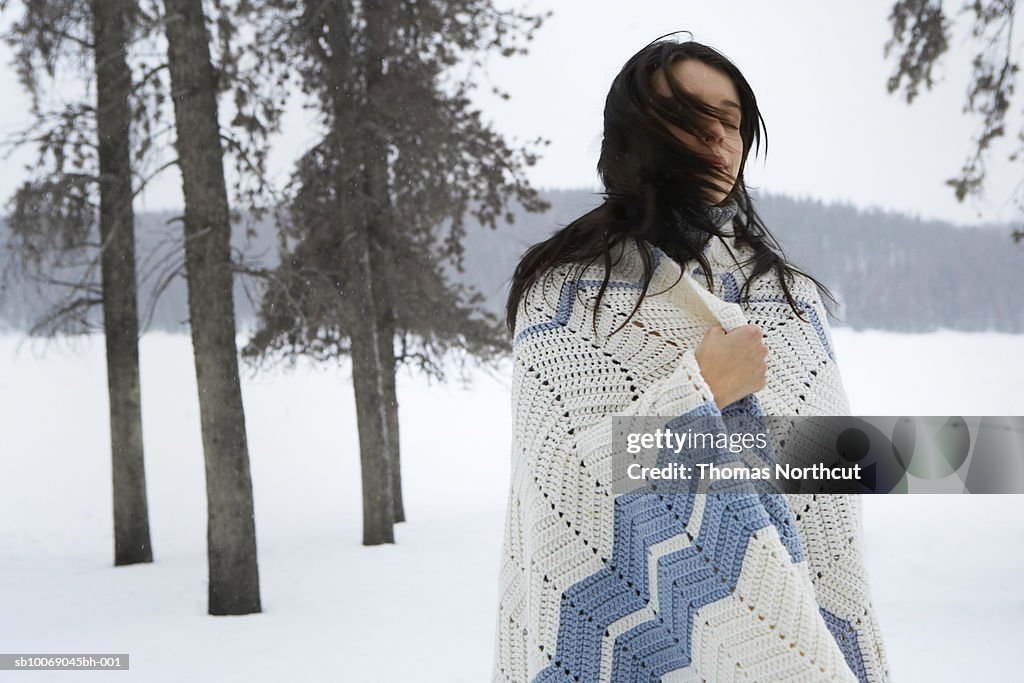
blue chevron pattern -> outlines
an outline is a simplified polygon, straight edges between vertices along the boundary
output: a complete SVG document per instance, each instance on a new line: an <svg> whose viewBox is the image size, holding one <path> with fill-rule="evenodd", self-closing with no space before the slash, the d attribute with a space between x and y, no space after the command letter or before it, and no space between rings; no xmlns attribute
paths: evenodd
<svg viewBox="0 0 1024 683"><path fill-rule="evenodd" d="M711 482L696 538L688 530L697 496L690 493L652 493L650 488L621 495L614 500L614 541L612 555L601 570L563 591L557 647L551 662L535 681L598 681L601 644L611 624L652 602L648 563L651 547L676 536L687 534L691 544L658 559L657 580L658 617L637 625L618 636L614 641L611 680L618 682L657 681L663 674L690 664L693 617L701 607L727 597L738 582L748 541L760 530L774 524L795 562L803 555L786 503L779 495L755 493L749 482L728 480ZM711 401L665 425L679 432L696 417L706 420L718 412ZM704 461L724 464L738 460L729 451L712 451ZM732 412L761 410L755 396L726 408Z"/></svg>
<svg viewBox="0 0 1024 683"><path fill-rule="evenodd" d="M558 305L554 317L548 321L530 326L520 331L513 340L513 346L517 345L524 339L548 330L565 326L569 321L579 293L583 290L600 288L602 280L593 279L581 280L574 279L563 284ZM643 281L628 282L609 280L608 289L632 289L641 290L643 286ZM655 247L653 255L652 273L657 270L664 253Z"/></svg>
<svg viewBox="0 0 1024 683"><path fill-rule="evenodd" d="M800 562L805 558L794 521L784 498L779 494L761 489L759 495L767 513L778 531L781 540L794 562ZM725 407L722 411L723 418L730 431L743 431L749 432L766 428L764 421L766 415L757 396L751 394L736 402ZM753 449L754 453L760 456L765 465L773 465L777 459L771 449Z"/></svg>
<svg viewBox="0 0 1024 683"><path fill-rule="evenodd" d="M823 608L818 608L825 622L840 648L848 665L862 683L866 683L867 679L866 668L857 633L848 621L840 618Z"/></svg>

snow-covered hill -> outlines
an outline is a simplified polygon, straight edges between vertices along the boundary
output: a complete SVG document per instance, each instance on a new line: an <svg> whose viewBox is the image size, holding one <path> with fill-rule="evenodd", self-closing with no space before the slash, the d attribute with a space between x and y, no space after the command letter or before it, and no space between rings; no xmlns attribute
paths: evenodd
<svg viewBox="0 0 1024 683"><path fill-rule="evenodd" d="M205 500L196 394L188 337L154 334L142 340L142 383L149 507L155 562L147 566L113 568L111 490L103 343L97 337L50 349L0 336L0 651L8 653L130 653L129 672L0 673L0 680L233 681L480 682L489 680L499 558L507 485L510 431L507 375L476 372L468 389L401 375L399 392L407 523L398 525L396 546L362 548L354 406L346 369L308 366L245 377L243 381L254 487L263 613L244 617L206 616ZM866 498L866 551L895 681L1016 681L1024 611L1024 496L919 496ZM947 332L907 335L835 329L833 334L855 414L945 415L1024 414L1024 336Z"/></svg>

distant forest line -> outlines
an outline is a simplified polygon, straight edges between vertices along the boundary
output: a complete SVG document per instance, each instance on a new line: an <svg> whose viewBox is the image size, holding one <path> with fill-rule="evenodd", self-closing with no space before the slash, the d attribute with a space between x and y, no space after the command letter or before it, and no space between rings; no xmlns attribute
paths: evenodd
<svg viewBox="0 0 1024 683"><path fill-rule="evenodd" d="M1013 244L1007 226L962 227L939 221L926 221L894 213L765 194L756 198L756 207L791 262L822 281L843 303L833 324L852 328L924 333L941 329L1024 333L1024 276L1024 244ZM491 230L470 223L465 244L464 272L451 275L481 292L486 310L501 317L509 279L523 251L599 203L600 194L585 190L549 190L541 193L552 205L544 215L513 209L514 223ZM186 286L182 276L173 279L153 306L152 283L158 278L151 265L172 263L182 258L175 212L137 214L140 308L148 331L187 332ZM0 329L26 331L59 297L60 289L9 279L0 297ZM246 229L241 225L235 230L233 245L248 263L269 267L277 264L277 232L269 218ZM237 276L235 289L236 315L240 328L252 329L260 284L251 277ZM0 244L6 243L6 226L0 221ZM98 323L101 315L97 307L92 318Z"/></svg>

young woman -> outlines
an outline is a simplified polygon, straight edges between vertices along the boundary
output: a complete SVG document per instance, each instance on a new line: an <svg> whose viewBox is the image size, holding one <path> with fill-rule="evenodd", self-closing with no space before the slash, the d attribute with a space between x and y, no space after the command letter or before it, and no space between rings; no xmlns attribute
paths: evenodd
<svg viewBox="0 0 1024 683"><path fill-rule="evenodd" d="M722 427L727 416L849 415L821 295L830 296L821 283L790 265L758 216L745 187L743 171L752 144L759 150L763 124L752 89L737 68L719 52L699 43L659 40L628 60L612 84L604 111L604 136L598 168L605 186L604 203L526 252L513 277L506 314L514 337L514 440L497 625L494 681L845 681L887 681L886 661L861 559L861 510L857 496L659 493L614 491L612 416L700 417Z"/></svg>

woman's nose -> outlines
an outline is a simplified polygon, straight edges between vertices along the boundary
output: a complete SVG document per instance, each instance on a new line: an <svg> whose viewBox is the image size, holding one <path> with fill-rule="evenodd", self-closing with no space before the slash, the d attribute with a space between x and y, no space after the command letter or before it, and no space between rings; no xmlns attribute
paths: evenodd
<svg viewBox="0 0 1024 683"><path fill-rule="evenodd" d="M712 119L708 124L705 134L705 142L716 142L724 139L725 135L724 125L716 119Z"/></svg>

